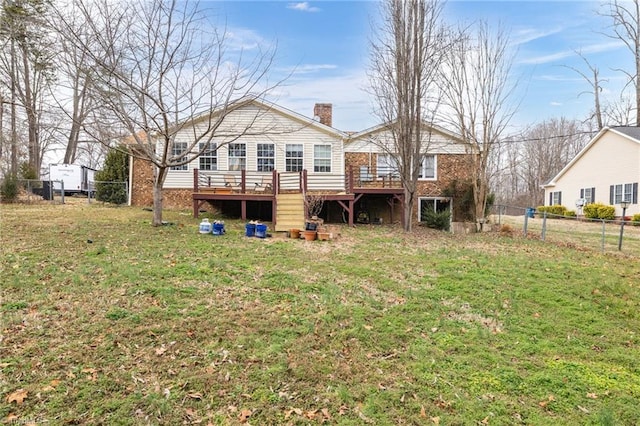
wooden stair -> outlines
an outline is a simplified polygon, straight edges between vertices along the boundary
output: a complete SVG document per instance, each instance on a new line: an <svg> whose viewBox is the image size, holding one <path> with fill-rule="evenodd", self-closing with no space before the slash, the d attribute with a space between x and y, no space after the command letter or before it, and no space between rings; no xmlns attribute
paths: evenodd
<svg viewBox="0 0 640 426"><path fill-rule="evenodd" d="M278 194L276 198L276 221L275 232L288 231L292 228L303 229L304 225L304 201L302 193L293 193L289 194Z"/></svg>

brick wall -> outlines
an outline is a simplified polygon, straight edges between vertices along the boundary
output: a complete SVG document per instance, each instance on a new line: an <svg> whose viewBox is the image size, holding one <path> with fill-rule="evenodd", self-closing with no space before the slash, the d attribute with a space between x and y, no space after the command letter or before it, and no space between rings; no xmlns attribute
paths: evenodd
<svg viewBox="0 0 640 426"><path fill-rule="evenodd" d="M154 177L153 164L149 161L137 158L134 158L133 163L132 181L131 186L132 191L131 202L132 206L151 207L153 204L153 185ZM163 192L163 206L168 208L177 209L191 209L193 205L191 189L165 189Z"/></svg>
<svg viewBox="0 0 640 426"><path fill-rule="evenodd" d="M134 157L132 166L131 199L131 204L134 206L153 206L153 166L151 162Z"/></svg>

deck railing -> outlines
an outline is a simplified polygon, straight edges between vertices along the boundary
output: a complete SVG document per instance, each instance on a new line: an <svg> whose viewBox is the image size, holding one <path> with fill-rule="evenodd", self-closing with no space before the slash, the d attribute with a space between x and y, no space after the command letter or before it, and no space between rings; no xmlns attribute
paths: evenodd
<svg viewBox="0 0 640 426"><path fill-rule="evenodd" d="M243 194L275 194L283 192L314 192L331 191L353 193L356 188L400 188L401 184L397 174L392 171L373 174L363 167L357 168L351 166L346 174L328 174L308 173L306 169L298 172L251 172L244 170L228 170L206 171L194 169L194 192L213 192Z"/></svg>

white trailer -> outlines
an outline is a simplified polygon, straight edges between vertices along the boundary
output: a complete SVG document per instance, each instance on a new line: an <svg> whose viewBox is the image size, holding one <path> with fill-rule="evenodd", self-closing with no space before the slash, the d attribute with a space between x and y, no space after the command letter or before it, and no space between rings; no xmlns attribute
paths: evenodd
<svg viewBox="0 0 640 426"><path fill-rule="evenodd" d="M59 191L64 187L65 196L79 193L86 194L95 191L94 181L95 170L85 166L70 164L50 164L49 169L49 180L53 182L53 187L54 191Z"/></svg>

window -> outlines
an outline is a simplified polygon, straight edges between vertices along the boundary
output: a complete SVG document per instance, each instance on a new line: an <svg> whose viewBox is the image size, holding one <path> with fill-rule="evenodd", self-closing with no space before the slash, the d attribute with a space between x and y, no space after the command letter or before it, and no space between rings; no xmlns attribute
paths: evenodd
<svg viewBox="0 0 640 426"><path fill-rule="evenodd" d="M186 153L188 144L185 142L174 142L171 151L173 161L181 161L186 160L186 156L184 154ZM188 170L188 164L183 164L183 165L171 167L171 170Z"/></svg>
<svg viewBox="0 0 640 426"><path fill-rule="evenodd" d="M212 142L207 143L199 143L199 149L201 153L199 160L199 169L202 170L217 171L217 144Z"/></svg>
<svg viewBox="0 0 640 426"><path fill-rule="evenodd" d="M610 199L609 201L611 205L618 204L623 200L626 200L633 204L638 204L638 182L635 183L619 184L610 186Z"/></svg>
<svg viewBox="0 0 640 426"><path fill-rule="evenodd" d="M246 144L242 143L232 143L228 145L228 150L229 170L246 170Z"/></svg>
<svg viewBox="0 0 640 426"><path fill-rule="evenodd" d="M587 204L594 203L595 201L595 188L591 187L593 188L584 188L580 190L580 198L585 200L584 201L585 205Z"/></svg>
<svg viewBox="0 0 640 426"><path fill-rule="evenodd" d="M423 158L419 174L419 179L435 179L436 175L436 160L435 155L428 155Z"/></svg>
<svg viewBox="0 0 640 426"><path fill-rule="evenodd" d="M429 211L440 213L451 210L451 203L449 199L437 198L419 198L419 209L418 213L420 222L424 222Z"/></svg>
<svg viewBox="0 0 640 426"><path fill-rule="evenodd" d="M257 172L272 172L275 168L275 149L274 144L257 144Z"/></svg>
<svg viewBox="0 0 640 426"><path fill-rule="evenodd" d="M314 145L314 172L331 172L331 145Z"/></svg>
<svg viewBox="0 0 640 426"><path fill-rule="evenodd" d="M555 192L550 192L549 195L549 205L560 205L562 204L561 191L557 191Z"/></svg>
<svg viewBox="0 0 640 426"><path fill-rule="evenodd" d="M298 172L303 170L303 148L302 144L286 144L285 150L285 154L286 172Z"/></svg>
<svg viewBox="0 0 640 426"><path fill-rule="evenodd" d="M388 154L377 154L377 176L381 178L388 177L397 177L399 176L397 164L395 159L392 155Z"/></svg>

